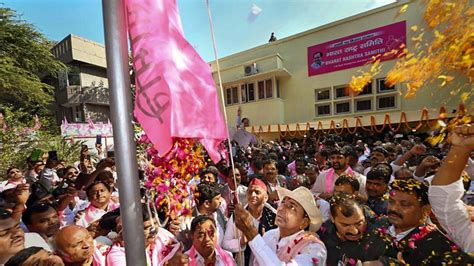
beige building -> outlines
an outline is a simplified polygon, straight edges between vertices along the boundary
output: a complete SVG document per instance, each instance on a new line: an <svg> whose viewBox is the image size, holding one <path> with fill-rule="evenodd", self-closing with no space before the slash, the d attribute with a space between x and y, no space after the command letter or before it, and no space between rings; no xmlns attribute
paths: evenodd
<svg viewBox="0 0 474 266"><path fill-rule="evenodd" d="M441 105L445 107L449 116L457 107L460 99L451 97L449 87L440 90L435 84L421 89L414 98L405 99L406 90L402 83L392 87L385 86L384 79L387 72L396 63L396 58L383 62L382 70L362 93L356 95L345 88L353 76L364 66L355 64L350 68L342 66L345 60L349 65L356 62L358 56L362 57L376 53L378 48L374 44L386 43L385 52L389 51L388 43L392 35L396 38L401 36L393 32L393 24L403 24L405 29L404 41L408 49L412 49L414 45L411 39L415 34L409 29L413 25L423 25L422 18L423 8L418 1L401 0L395 3L385 6L269 43L219 59L226 108L230 127L235 127L235 119L238 107L242 108L243 117L249 118L251 127L247 130L258 132L260 137L267 139L274 139L289 132L296 136L295 130L300 129L300 137L304 134L306 129L351 128L362 125L370 128L371 124L382 126L388 115L394 127L402 119L406 119L412 127L416 126L423 115L423 119L437 119ZM325 52L319 53L325 63L326 70L317 70L320 66L315 64L312 70L313 57L317 54L314 50L322 48ZM215 62L211 62L214 77L218 85L217 67ZM407 11L399 15L399 11L404 4L409 4ZM380 31L377 29L388 26L392 27ZM372 50L366 48L373 45ZM356 50L351 52L351 46ZM401 128L406 131L406 127Z"/></svg>
<svg viewBox="0 0 474 266"><path fill-rule="evenodd" d="M68 71L60 74L55 85L55 109L58 122L65 118L70 122L84 122L89 118L95 122L107 122L109 115L109 93L107 76L106 71L106 62L105 47L98 43L70 34L52 48L53 55L68 66Z"/></svg>

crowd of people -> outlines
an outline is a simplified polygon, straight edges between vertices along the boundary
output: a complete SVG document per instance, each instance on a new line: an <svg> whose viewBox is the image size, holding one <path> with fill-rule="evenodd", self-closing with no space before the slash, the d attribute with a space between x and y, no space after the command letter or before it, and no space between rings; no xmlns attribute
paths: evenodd
<svg viewBox="0 0 474 266"><path fill-rule="evenodd" d="M234 167L224 159L215 165L209 164L193 178L193 210L190 216L173 219L146 199L147 193L143 190L142 217L137 217L137 221L143 220L147 265L403 265L474 265L474 210L473 206L474 174L474 125L464 125L453 128L449 142L432 147L415 135L391 133L367 136L356 134L341 136L311 132L302 139L261 142L243 126L236 131L232 151ZM44 161L27 159L28 169L9 168L0 189L0 265L126 265L119 201L120 192L116 185L117 176L114 159L103 154L98 144L98 162L91 161L88 148L84 147L77 162L70 166L54 157ZM249 121L239 117L238 121L247 127Z"/></svg>

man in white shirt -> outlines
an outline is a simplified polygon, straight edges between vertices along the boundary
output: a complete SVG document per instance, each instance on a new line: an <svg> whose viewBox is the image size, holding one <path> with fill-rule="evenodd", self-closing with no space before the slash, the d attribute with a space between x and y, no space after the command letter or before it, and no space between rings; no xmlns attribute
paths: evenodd
<svg viewBox="0 0 474 266"><path fill-rule="evenodd" d="M313 186L311 190L314 194L320 193L319 196L321 198L326 199L330 197L334 189L334 184L338 177L344 174L353 177L359 181L360 186L359 191L361 195L366 195L366 191L365 187L366 181L366 177L352 170L348 164L348 162L346 150L339 148L334 148L330 153L330 157L332 165L332 168L329 169L320 173Z"/></svg>
<svg viewBox="0 0 474 266"><path fill-rule="evenodd" d="M470 253L474 253L474 224L471 216L461 199L464 194L464 189L461 176L462 172L465 168L471 152L474 151L474 125L463 125L455 128L451 139L452 146L449 151L440 168L433 178L429 192L429 199L434 213L439 222L456 243L466 252Z"/></svg>
<svg viewBox="0 0 474 266"><path fill-rule="evenodd" d="M300 187L292 191L282 188L277 188L281 202L278 208L275 223L279 227L265 233L263 237L259 235L257 229L254 224L251 214L241 206L237 206L235 211L236 225L249 241L248 243L255 257L253 265L325 265L327 252L325 246L316 236L308 231L316 232L320 227L322 223L322 218L313 196L310 190L304 187Z"/></svg>
<svg viewBox="0 0 474 266"><path fill-rule="evenodd" d="M237 128L236 132L232 135L232 140L236 141L241 147L247 148L250 144L254 145L258 143L258 141L255 135L249 132L244 128L249 127L249 119L247 118L240 119L241 117L241 107L238 108L237 121Z"/></svg>

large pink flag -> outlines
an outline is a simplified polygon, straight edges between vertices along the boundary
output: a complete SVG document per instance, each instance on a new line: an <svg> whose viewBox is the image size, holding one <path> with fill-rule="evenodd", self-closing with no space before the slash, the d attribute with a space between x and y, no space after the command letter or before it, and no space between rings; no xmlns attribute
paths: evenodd
<svg viewBox="0 0 474 266"><path fill-rule="evenodd" d="M174 138L198 138L214 161L218 161L221 157L217 145L227 137L226 126L219 107L216 88L209 65L202 59L184 37L179 14L175 0L126 0L127 6L128 28L131 41L137 86L134 112L136 117L152 142L161 154L166 153L172 146Z"/></svg>

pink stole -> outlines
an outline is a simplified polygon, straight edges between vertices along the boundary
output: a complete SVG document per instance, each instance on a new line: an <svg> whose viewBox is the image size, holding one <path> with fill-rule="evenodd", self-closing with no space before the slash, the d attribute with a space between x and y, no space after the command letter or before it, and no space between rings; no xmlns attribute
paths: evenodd
<svg viewBox="0 0 474 266"><path fill-rule="evenodd" d="M325 192L327 192L328 193L333 191L333 190L334 176L335 172L334 168L330 168L327 173L325 182L326 186ZM348 166L345 172L346 174L350 176L354 176L354 173L350 166Z"/></svg>
<svg viewBox="0 0 474 266"><path fill-rule="evenodd" d="M91 204L86 208L84 216L84 222L88 225L84 226L86 227L91 223L99 219L106 213L113 210L117 209L120 205L118 203L114 203L111 199L106 209L106 211L99 209L95 207Z"/></svg>
<svg viewBox="0 0 474 266"><path fill-rule="evenodd" d="M224 265L234 265L236 264L234 259L233 259L231 255L230 255L226 252L219 246L216 246L215 250L217 254L216 253L216 260L217 260L217 255L221 258L224 263ZM189 266L196 266L198 265L196 259L196 250L193 245L188 253L189 259ZM217 261L216 261L216 265L217 265Z"/></svg>
<svg viewBox="0 0 474 266"><path fill-rule="evenodd" d="M324 245L319 238L314 235L314 234L302 231L293 241L292 241L287 245L284 247L278 249L277 254L278 258L282 261L286 263L288 263L293 259L309 244L314 243L318 243L322 245Z"/></svg>

